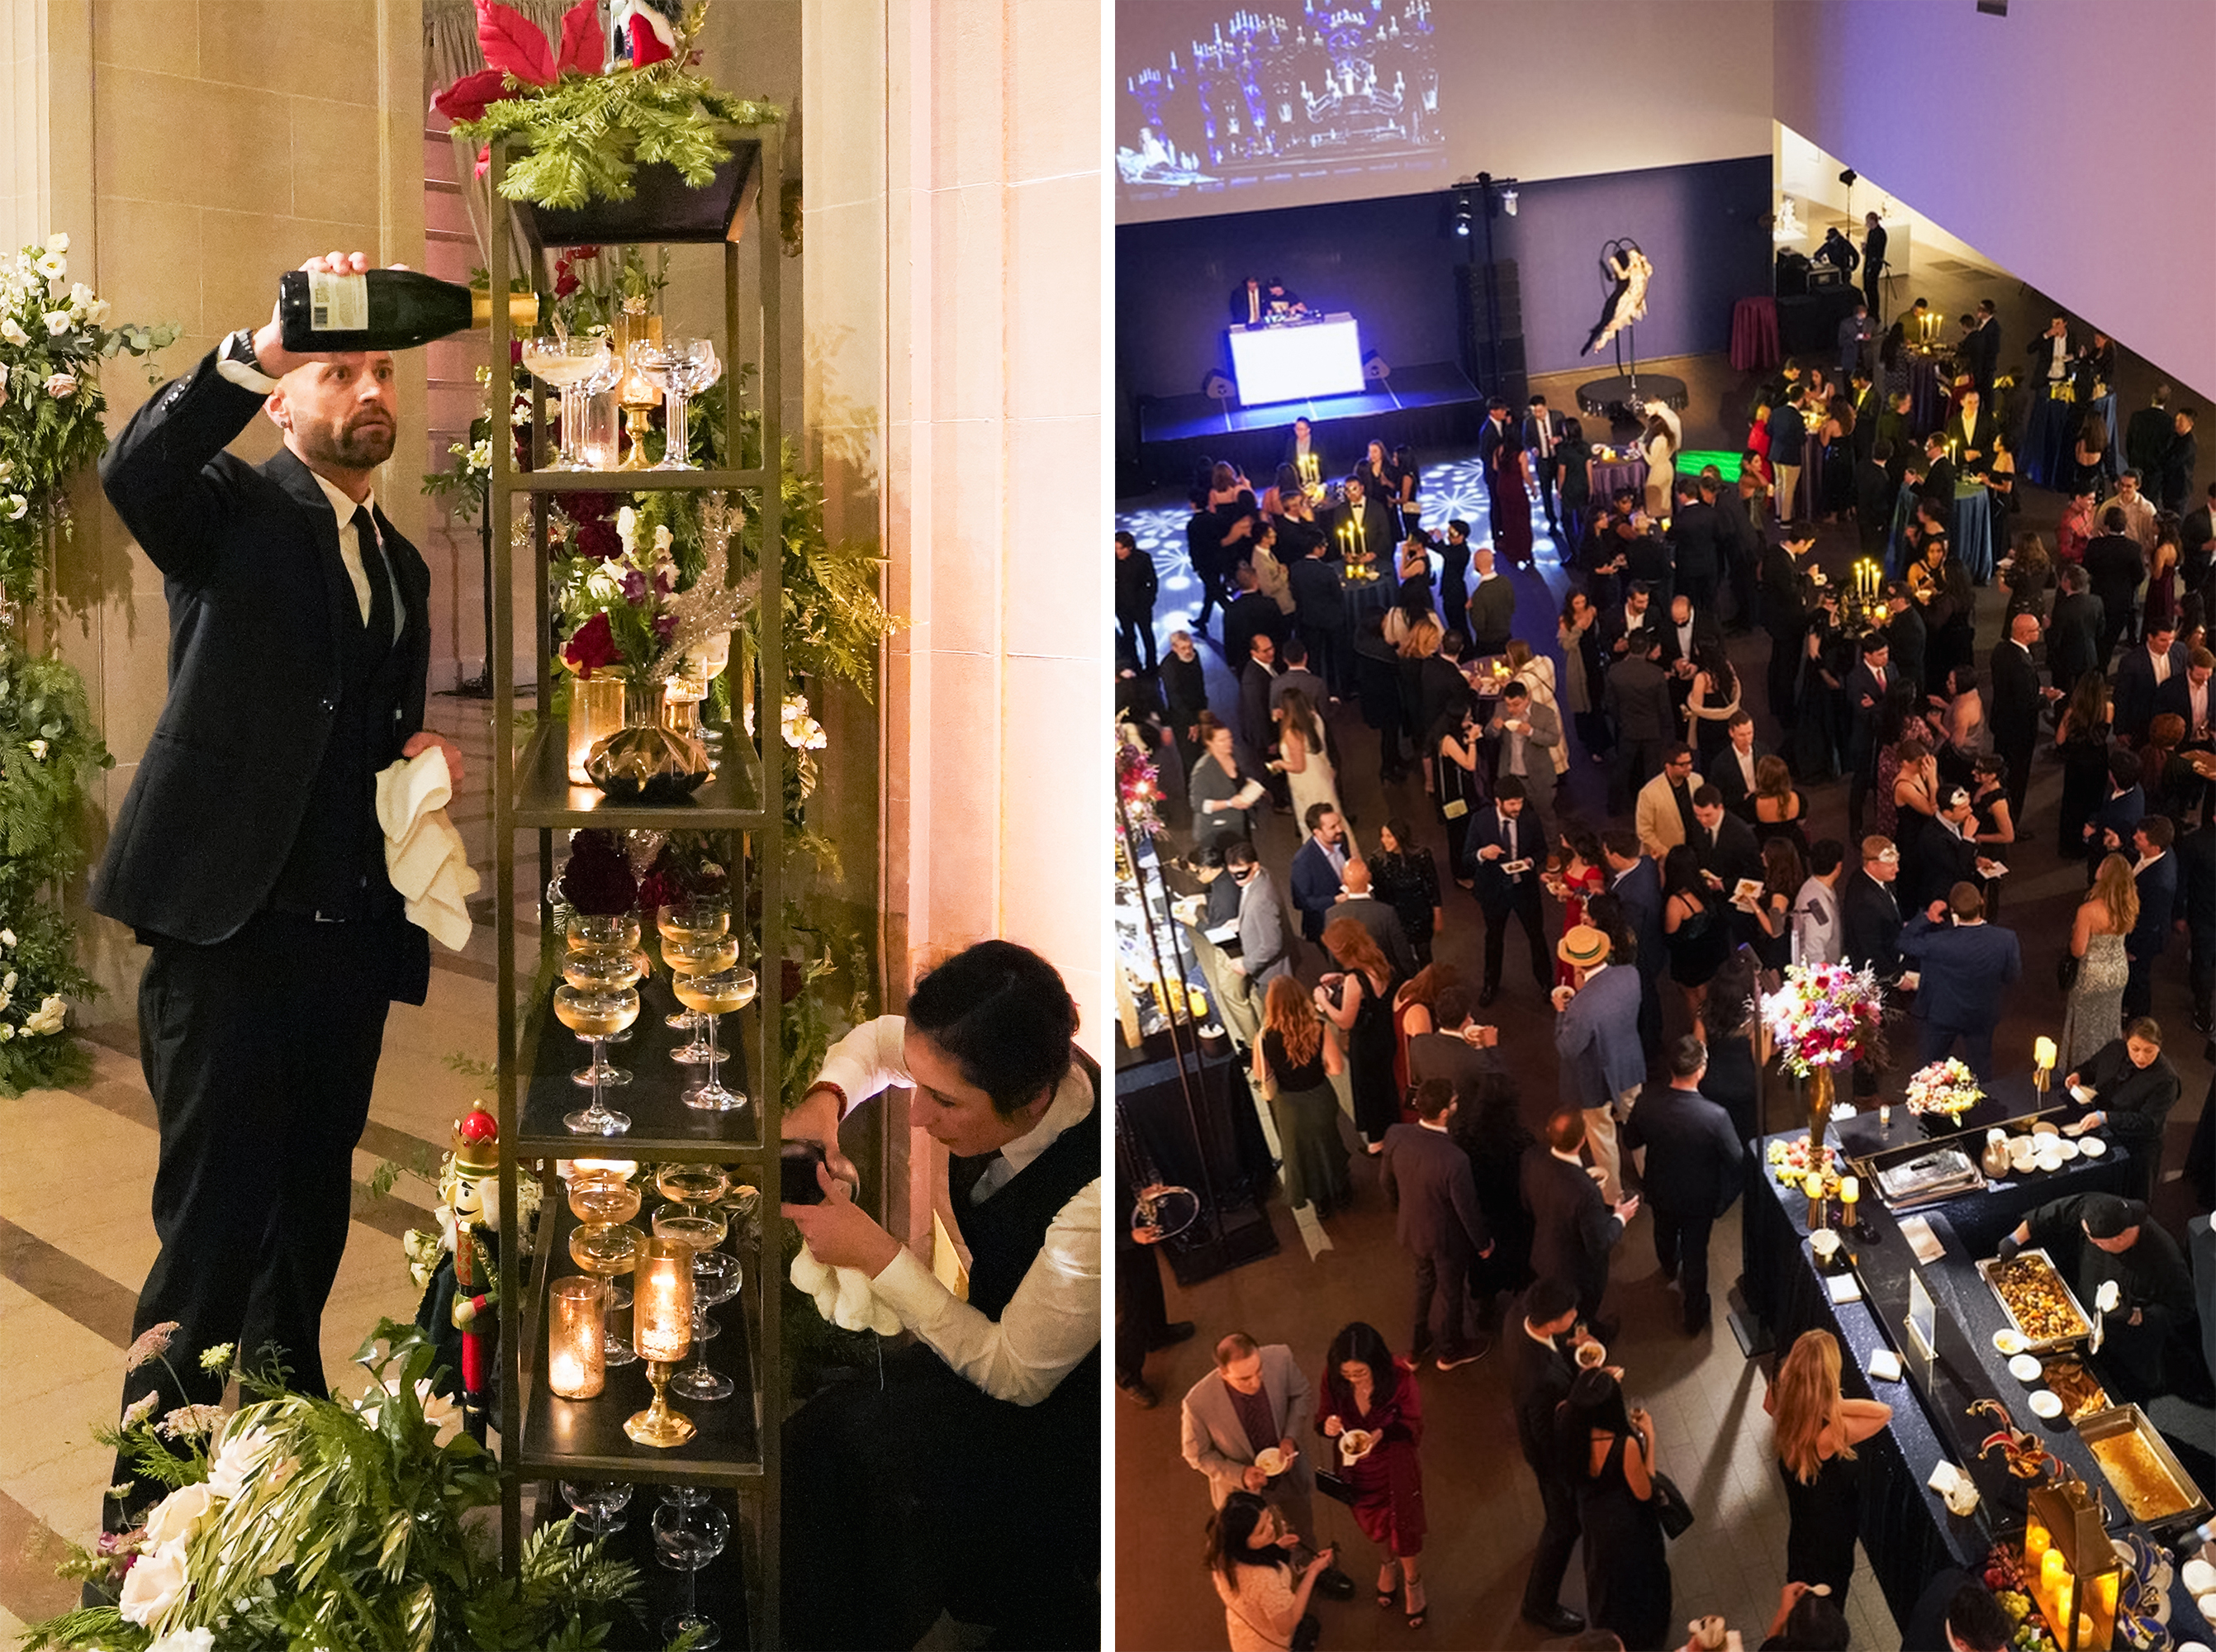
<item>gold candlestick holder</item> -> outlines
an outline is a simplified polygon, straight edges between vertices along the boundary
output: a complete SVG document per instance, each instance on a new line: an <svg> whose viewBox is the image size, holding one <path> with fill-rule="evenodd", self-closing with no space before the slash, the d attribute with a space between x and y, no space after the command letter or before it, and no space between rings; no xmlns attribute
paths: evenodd
<svg viewBox="0 0 2216 1652"><path fill-rule="evenodd" d="M616 317L614 346L624 360L625 370L616 386L616 400L624 415L630 441L629 451L615 470L637 471L650 468L651 462L645 452L644 438L650 431L652 413L662 403L661 392L637 365L637 354L642 347L660 345L663 317L649 313L643 299L625 299L623 310Z"/></svg>
<svg viewBox="0 0 2216 1652"><path fill-rule="evenodd" d="M647 1446L667 1449L681 1445L694 1438L698 1426L688 1417L668 1406L666 1390L674 1370L674 1362L648 1361L647 1373L654 1394L649 1408L628 1418L624 1426L626 1435L634 1441Z"/></svg>

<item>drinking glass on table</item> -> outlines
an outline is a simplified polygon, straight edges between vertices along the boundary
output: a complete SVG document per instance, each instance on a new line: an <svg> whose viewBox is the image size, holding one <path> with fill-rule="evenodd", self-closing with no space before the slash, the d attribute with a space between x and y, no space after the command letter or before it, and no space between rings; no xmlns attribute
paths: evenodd
<svg viewBox="0 0 2216 1652"><path fill-rule="evenodd" d="M563 958L563 976L567 986L580 993L606 995L633 989L643 974L636 952L572 951ZM600 1039L580 1031L578 1037L594 1046L593 1062L571 1075L574 1082L582 1087L617 1087L631 1082L632 1074L606 1061L603 1045L615 1039L617 1033Z"/></svg>
<svg viewBox="0 0 2216 1652"><path fill-rule="evenodd" d="M593 1538L604 1538L625 1528L626 1524L620 1513L630 1502L633 1494L631 1484L622 1482L579 1482L565 1481L559 1482L560 1493L575 1513L577 1529Z"/></svg>
<svg viewBox="0 0 2216 1652"><path fill-rule="evenodd" d="M730 1378L712 1372L707 1365L702 1344L708 1306L728 1298L738 1290L739 1266L736 1259L717 1248L728 1233L726 1218L709 1205L670 1205L657 1211L653 1221L656 1236L684 1244L691 1249L695 1287L692 1314L693 1360L671 1378L670 1390L701 1402L728 1398L736 1386Z"/></svg>
<svg viewBox="0 0 2216 1652"><path fill-rule="evenodd" d="M584 457L581 439L585 421L585 400L589 391L606 388L613 382L617 363L604 338L594 336L535 337L522 342L521 363L533 377L557 390L560 397L559 442L557 458L547 467L551 471L576 471L593 468Z"/></svg>
<svg viewBox="0 0 2216 1652"><path fill-rule="evenodd" d="M665 455L653 470L698 470L689 459L688 399L719 381L723 370L711 341L704 337L671 340L661 347L645 346L635 357L639 368L665 395Z"/></svg>
<svg viewBox="0 0 2216 1652"><path fill-rule="evenodd" d="M723 1056L717 1036L720 1015L745 1008L755 997L758 984L753 970L731 966L711 973L680 974L674 978L674 992L680 1002L702 1013L707 1019L707 1074L704 1083L684 1091L681 1098L687 1106L704 1110L732 1110L749 1105L745 1093L727 1088L719 1081Z"/></svg>
<svg viewBox="0 0 2216 1652"><path fill-rule="evenodd" d="M592 1097L589 1107L563 1116L566 1128L578 1134L616 1135L629 1130L631 1121L627 1116L605 1106L600 1072L605 1066L604 1047L606 1037L633 1024L639 1011L639 996L634 987L607 990L578 989L566 983L555 989L554 1009L558 1020L592 1044Z"/></svg>
<svg viewBox="0 0 2216 1652"><path fill-rule="evenodd" d="M705 1649L720 1644L721 1627L697 1612L697 1574L720 1555L728 1542L730 1521L725 1513L698 1494L699 1501L666 1501L656 1509L651 1524L661 1564L686 1573L687 1581L685 1612L665 1620L661 1631L668 1639L695 1631L694 1648Z"/></svg>
<svg viewBox="0 0 2216 1652"><path fill-rule="evenodd" d="M708 973L736 965L736 943L728 934L729 914L720 903L697 902L665 909L659 921L664 962L674 975ZM671 1059L685 1064L705 1064L707 1054L704 1018L696 1012L682 1008L665 1020L673 1030L690 1030L694 1035L687 1044L671 1052Z"/></svg>
<svg viewBox="0 0 2216 1652"><path fill-rule="evenodd" d="M611 1310L604 1318L612 1320L616 1275L633 1271L644 1236L627 1223L595 1221L572 1229L569 1243L572 1260L582 1271L601 1278ZM612 1366L635 1362L637 1356L628 1341L618 1341L611 1328L604 1336L604 1363ZM632 1212L637 1211L635 1189Z"/></svg>

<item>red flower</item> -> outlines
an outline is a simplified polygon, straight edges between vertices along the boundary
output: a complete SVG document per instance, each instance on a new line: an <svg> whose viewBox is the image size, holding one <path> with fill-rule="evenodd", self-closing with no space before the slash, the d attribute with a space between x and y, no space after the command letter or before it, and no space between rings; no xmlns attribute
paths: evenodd
<svg viewBox="0 0 2216 1652"><path fill-rule="evenodd" d="M578 290L582 284L578 277L573 273L566 261L557 265L554 293L557 298L565 298Z"/></svg>
<svg viewBox="0 0 2216 1652"><path fill-rule="evenodd" d="M590 556L604 561L621 554L622 546L620 537L613 523L604 519L578 524L576 533L576 546L579 556Z"/></svg>
<svg viewBox="0 0 2216 1652"><path fill-rule="evenodd" d="M598 613L574 632L563 650L563 658L582 676L590 676L594 670L621 663L623 657L613 639L608 615Z"/></svg>
<svg viewBox="0 0 2216 1652"><path fill-rule="evenodd" d="M618 915L634 909L638 886L615 834L596 830L580 830L573 835L570 856L561 876L562 897L580 912L590 915Z"/></svg>

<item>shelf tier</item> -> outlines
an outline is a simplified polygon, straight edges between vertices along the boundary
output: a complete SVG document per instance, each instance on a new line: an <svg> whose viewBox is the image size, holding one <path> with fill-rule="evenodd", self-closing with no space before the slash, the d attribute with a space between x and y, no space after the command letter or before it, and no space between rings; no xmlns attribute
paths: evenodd
<svg viewBox="0 0 2216 1652"><path fill-rule="evenodd" d="M590 786L573 784L569 778L567 728L563 720L541 718L516 763L510 816L514 827L720 830L752 830L769 826L772 814L763 806L760 756L740 730L723 730L723 755L713 776L686 800L671 804L621 803Z"/></svg>
<svg viewBox="0 0 2216 1652"><path fill-rule="evenodd" d="M701 469L681 471L564 471L511 472L493 477L493 485L506 493L519 495L561 492L606 492L733 490L771 485L774 478L766 467L742 469Z"/></svg>
<svg viewBox="0 0 2216 1652"><path fill-rule="evenodd" d="M632 1082L604 1092L605 1105L631 1118L630 1131L613 1136L582 1135L569 1131L563 1116L589 1104L589 1091L571 1079L589 1060L588 1048L549 1012L553 975L544 973L526 1038L531 1052L514 1145L520 1159L593 1157L661 1162L754 1162L763 1168L754 1185L766 1187L773 1153L765 1150L760 1106L752 1103L753 1066L747 1057L750 1039L758 1035L762 1000L721 1019L719 1039L728 1055L721 1072L725 1087L750 1095L748 1106L727 1112L705 1112L684 1105L680 1092L700 1082L705 1069L676 1064L668 1056L686 1037L664 1026L664 1016L681 1011L666 980L657 974L638 983L642 1009L629 1041L608 1046L611 1061L632 1073Z"/></svg>

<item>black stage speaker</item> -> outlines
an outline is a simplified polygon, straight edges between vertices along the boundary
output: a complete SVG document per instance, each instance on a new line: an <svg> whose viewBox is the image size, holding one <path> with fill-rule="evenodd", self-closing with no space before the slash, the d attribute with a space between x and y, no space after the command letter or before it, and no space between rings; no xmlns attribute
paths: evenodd
<svg viewBox="0 0 2216 1652"><path fill-rule="evenodd" d="M1188 1288L1217 1274L1276 1252L1279 1245L1269 1216L1276 1176L1251 1092L1234 1061L1199 1061L1189 1071L1194 1094L1189 1100L1174 1060L1143 1061L1117 1067L1114 1097L1119 1130L1136 1150L1145 1174L1191 1189L1203 1199L1203 1211L1191 1227L1160 1246L1181 1287Z"/></svg>
<svg viewBox="0 0 2216 1652"><path fill-rule="evenodd" d="M1518 414L1528 400L1528 374L1521 323L1520 274L1516 260L1499 260L1492 267L1493 300L1500 333L1498 353L1490 348L1484 264L1468 264L1457 267L1458 321L1463 368L1483 394L1501 396Z"/></svg>
<svg viewBox="0 0 2216 1652"><path fill-rule="evenodd" d="M1220 370L1212 369L1204 376L1200 392L1214 400L1227 401L1232 398L1235 392L1234 382Z"/></svg>

